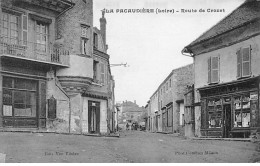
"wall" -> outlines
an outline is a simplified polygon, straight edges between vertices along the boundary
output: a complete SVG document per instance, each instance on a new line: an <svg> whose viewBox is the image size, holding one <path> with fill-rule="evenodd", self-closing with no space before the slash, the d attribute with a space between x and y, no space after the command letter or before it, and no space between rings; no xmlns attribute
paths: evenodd
<svg viewBox="0 0 260 166"><path fill-rule="evenodd" d="M241 47L247 47L251 45L252 50L251 51L251 57L252 75L256 76L260 74L260 69L259 71L258 66L260 63L260 58L258 54L260 49L260 35L258 36L257 36L239 43L235 44L231 46L209 52L204 54L198 55L194 57L195 67L195 89L198 88L209 85L208 84L208 66L207 61L210 56L214 56L219 55L220 57L220 82L218 83L224 83L233 81L237 80L237 58L236 54L237 50Z"/></svg>
<svg viewBox="0 0 260 166"><path fill-rule="evenodd" d="M49 99L53 96L57 101L56 115L57 115L56 119L54 120L47 119L46 125L47 131L65 132L69 132L69 100L68 98L60 88L62 88L61 87L57 81L56 83L57 79L54 77L54 73L52 72L48 72L47 74L47 78L49 78L47 82L47 91L46 95L47 99ZM47 106L47 112L48 110L48 104ZM48 112L46 115L48 116Z"/></svg>
<svg viewBox="0 0 260 166"><path fill-rule="evenodd" d="M57 70L57 75L60 76L71 76L86 77L93 78L93 60L90 58L83 57L76 55L70 55L70 67L68 68Z"/></svg>

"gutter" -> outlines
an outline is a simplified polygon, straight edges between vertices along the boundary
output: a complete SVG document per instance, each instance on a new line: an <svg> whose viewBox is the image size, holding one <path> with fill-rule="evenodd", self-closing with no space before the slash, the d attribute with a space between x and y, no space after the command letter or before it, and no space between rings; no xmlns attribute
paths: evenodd
<svg viewBox="0 0 260 166"><path fill-rule="evenodd" d="M188 50L188 48L186 47L181 51L182 55L190 57L193 57L195 55L191 52L193 51Z"/></svg>

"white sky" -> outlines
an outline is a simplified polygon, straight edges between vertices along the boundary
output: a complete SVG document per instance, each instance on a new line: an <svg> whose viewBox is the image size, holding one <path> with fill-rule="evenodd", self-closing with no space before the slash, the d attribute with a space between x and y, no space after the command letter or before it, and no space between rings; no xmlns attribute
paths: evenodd
<svg viewBox="0 0 260 166"><path fill-rule="evenodd" d="M112 74L115 80L115 95L116 101L122 101L126 100L131 101L135 101L141 106L145 106L150 97L156 90L160 84L168 75L174 69L189 64L193 62L192 58L182 55L181 50L231 12L246 0L157 0L94 0L94 26L99 27L99 19L101 16L101 9L114 9L114 13L106 13L105 15L107 22L107 36L108 52L111 64L127 63L130 67L112 67ZM116 9L143 9L141 8L152 9L172 9L176 10L187 9L225 9L225 13L210 13L206 12L202 13L167 13L156 14L146 13L116 13Z"/></svg>

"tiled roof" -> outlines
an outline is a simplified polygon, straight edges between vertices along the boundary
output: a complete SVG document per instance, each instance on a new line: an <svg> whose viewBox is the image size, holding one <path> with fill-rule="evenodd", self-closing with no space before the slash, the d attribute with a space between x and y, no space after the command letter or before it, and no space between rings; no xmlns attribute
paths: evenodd
<svg viewBox="0 0 260 166"><path fill-rule="evenodd" d="M236 9L230 14L223 19L211 28L190 44L187 47L194 45L204 40L206 40L213 37L223 33L240 26L257 18L260 18L260 1L258 0L250 0L252 1L247 1L240 6Z"/></svg>

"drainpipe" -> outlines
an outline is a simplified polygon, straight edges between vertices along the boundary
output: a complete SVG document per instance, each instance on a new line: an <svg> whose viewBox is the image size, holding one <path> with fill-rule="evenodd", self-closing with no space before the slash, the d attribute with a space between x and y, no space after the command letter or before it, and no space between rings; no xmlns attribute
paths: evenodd
<svg viewBox="0 0 260 166"><path fill-rule="evenodd" d="M61 88L59 84L57 84L57 80L55 76L55 83L56 87L58 87L68 99L69 101L69 132L70 134L71 122L71 102L70 98L66 92Z"/></svg>

